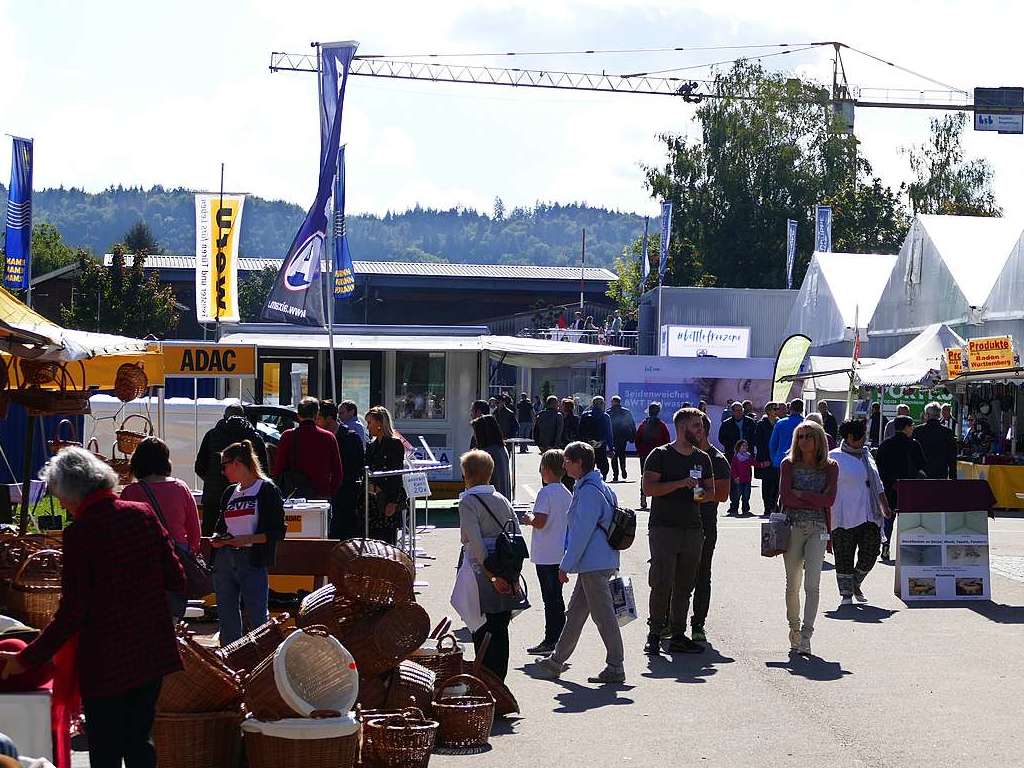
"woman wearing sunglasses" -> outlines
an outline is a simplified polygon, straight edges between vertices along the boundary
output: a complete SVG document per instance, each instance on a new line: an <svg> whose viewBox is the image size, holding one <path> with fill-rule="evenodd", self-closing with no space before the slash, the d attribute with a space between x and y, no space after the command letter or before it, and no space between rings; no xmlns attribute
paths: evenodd
<svg viewBox="0 0 1024 768"><path fill-rule="evenodd" d="M786 574L786 605L791 650L804 655L811 655L810 641L818 608L821 569L829 537L828 511L835 499L839 466L829 457L826 433L820 424L805 420L794 429L791 451L780 465L780 496L791 530L789 549L784 554ZM800 591L801 575L805 594L802 626L800 608Z"/></svg>
<svg viewBox="0 0 1024 768"><path fill-rule="evenodd" d="M221 454L222 472L231 485L225 490L212 544L216 551L213 568L220 632L219 639L222 647L242 637L243 632L241 608L244 604L246 630L250 631L268 622L268 568L274 563L277 542L284 538L286 530L282 497L277 487L264 473L250 441L246 440L228 446Z"/></svg>

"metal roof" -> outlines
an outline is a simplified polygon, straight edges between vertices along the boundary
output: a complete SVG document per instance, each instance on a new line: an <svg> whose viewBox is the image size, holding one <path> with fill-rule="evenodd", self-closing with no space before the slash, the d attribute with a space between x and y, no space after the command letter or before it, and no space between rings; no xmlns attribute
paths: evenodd
<svg viewBox="0 0 1024 768"><path fill-rule="evenodd" d="M580 280L582 270L578 267L521 265L378 261L355 260L354 267L356 274L375 275L527 280ZM147 257L146 266L155 269L195 270L195 255L153 255ZM273 258L244 258L239 258L239 270L243 272L258 271L268 267L275 269L280 268L282 260ZM583 280L609 282L619 280L615 273L605 268L587 267L582 269ZM112 254L104 254L104 266L110 267L113 259ZM126 263L131 265L132 257L126 256Z"/></svg>

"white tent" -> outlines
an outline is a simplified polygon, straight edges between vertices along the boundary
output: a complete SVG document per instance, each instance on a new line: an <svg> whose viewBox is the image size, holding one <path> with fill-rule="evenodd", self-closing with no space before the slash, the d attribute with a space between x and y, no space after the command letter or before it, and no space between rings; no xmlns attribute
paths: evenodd
<svg viewBox="0 0 1024 768"><path fill-rule="evenodd" d="M915 218L875 311L869 330L870 338L897 337L920 333L933 324L960 325L981 323L988 300L1014 253L1019 254L1014 264L1019 264L1020 239L1022 228L1019 222L999 218L955 216L920 215ZM1019 304L1019 286L1016 293L1008 293L1003 303L1007 305ZM1018 286L1023 276L1013 282Z"/></svg>
<svg viewBox="0 0 1024 768"><path fill-rule="evenodd" d="M897 259L897 255L814 252L789 319L787 334L801 333L810 337L815 348L843 341L854 341L854 326L864 329L868 327ZM862 330L862 339L866 338Z"/></svg>
<svg viewBox="0 0 1024 768"><path fill-rule="evenodd" d="M857 378L861 385L874 387L893 386L911 386L936 382L942 377L942 367L946 348L961 347L965 344L965 340L944 324L933 324L920 333L909 343L885 360L859 371Z"/></svg>

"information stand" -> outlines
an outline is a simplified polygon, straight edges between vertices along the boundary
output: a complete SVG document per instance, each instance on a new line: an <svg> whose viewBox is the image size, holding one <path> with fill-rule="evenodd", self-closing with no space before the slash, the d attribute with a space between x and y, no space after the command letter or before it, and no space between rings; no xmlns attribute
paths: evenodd
<svg viewBox="0 0 1024 768"><path fill-rule="evenodd" d="M991 596L991 581L989 563L988 514L995 501L988 483L977 480L901 480L897 485L898 500L896 565L894 591L904 602L988 600Z"/></svg>

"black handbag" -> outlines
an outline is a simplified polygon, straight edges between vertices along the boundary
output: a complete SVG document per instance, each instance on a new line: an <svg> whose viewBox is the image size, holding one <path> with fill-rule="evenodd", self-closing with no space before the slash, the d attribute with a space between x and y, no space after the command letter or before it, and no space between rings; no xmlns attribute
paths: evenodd
<svg viewBox="0 0 1024 768"><path fill-rule="evenodd" d="M491 574L503 578L511 584L517 584L521 575L524 561L529 557L528 548L524 537L516 528L514 520L510 519L503 525L494 514L489 506L480 495L475 496L481 502L488 513L501 529L501 533L496 537L494 553L487 556L484 562L484 566Z"/></svg>
<svg viewBox="0 0 1024 768"><path fill-rule="evenodd" d="M188 547L171 539L176 554L184 572L186 581L185 596L191 599L199 599L214 592L212 573L201 554L192 552ZM139 484L143 489L149 499L150 504L164 528L168 530L166 519L158 502L155 495L146 483L140 481Z"/></svg>

